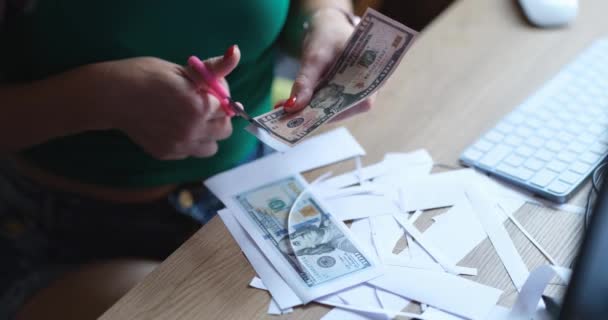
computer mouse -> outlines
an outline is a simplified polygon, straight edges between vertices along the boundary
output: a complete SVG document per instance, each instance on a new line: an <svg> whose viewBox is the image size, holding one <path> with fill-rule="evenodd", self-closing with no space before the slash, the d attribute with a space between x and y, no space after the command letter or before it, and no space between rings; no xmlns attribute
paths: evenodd
<svg viewBox="0 0 608 320"><path fill-rule="evenodd" d="M566 25L574 20L578 12L578 0L518 0L526 16L531 23L539 27L557 27Z"/></svg>

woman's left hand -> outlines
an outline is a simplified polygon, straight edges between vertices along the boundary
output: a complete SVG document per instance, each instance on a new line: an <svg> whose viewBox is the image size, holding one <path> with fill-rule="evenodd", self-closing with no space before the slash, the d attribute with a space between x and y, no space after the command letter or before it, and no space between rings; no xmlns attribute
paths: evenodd
<svg viewBox="0 0 608 320"><path fill-rule="evenodd" d="M335 9L329 8L327 9L322 9L313 16L310 22L310 27L304 39L303 48L301 59L301 68L292 88L290 99L281 104L287 112L295 112L304 108L311 100L314 89L331 66L341 53L354 28L350 23L343 13ZM371 107L375 94L337 116L333 121L344 119L356 114L368 111Z"/></svg>

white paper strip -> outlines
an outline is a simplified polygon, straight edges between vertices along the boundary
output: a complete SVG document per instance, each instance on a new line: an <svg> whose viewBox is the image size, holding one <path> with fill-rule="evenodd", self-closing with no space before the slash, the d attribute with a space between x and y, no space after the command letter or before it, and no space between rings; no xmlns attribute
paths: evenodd
<svg viewBox="0 0 608 320"><path fill-rule="evenodd" d="M340 128L311 138L304 141L285 153L275 153L225 172L216 175L205 181L205 185L213 192L219 181L229 181L228 185L224 185L222 189L229 188L237 182L241 187L244 182L248 184L241 189L249 189L258 185L258 183L251 173L257 173L262 177L267 170L272 170L275 176L286 176L295 173L299 173L365 154L365 151L345 128ZM251 178L244 181L244 176ZM323 152L318 152L318 150L323 150Z"/></svg>
<svg viewBox="0 0 608 320"><path fill-rule="evenodd" d="M397 215L393 217L405 230L428 254L432 256L435 261L440 264L445 271L454 274L459 274L456 270L456 266L455 262L450 259L440 250L432 243L424 238L423 234L408 220L401 216Z"/></svg>
<svg viewBox="0 0 608 320"><path fill-rule="evenodd" d="M232 215L229 210L225 209L218 212L218 214L235 240L238 244L252 266L272 295L281 309L287 309L302 304L302 302L294 292L280 276L271 264L264 256L259 249Z"/></svg>
<svg viewBox="0 0 608 320"><path fill-rule="evenodd" d="M394 293L409 299L423 303L465 317L473 319L482 319L489 314L501 295L502 291L448 273L386 266L384 275L368 282L377 287Z"/></svg>
<svg viewBox="0 0 608 320"><path fill-rule="evenodd" d="M518 298L509 315L509 318L515 320L527 320L532 318L537 311L542 295L552 278L557 275L565 285L569 282L572 270L556 266L544 265L533 270L523 286Z"/></svg>
<svg viewBox="0 0 608 320"><path fill-rule="evenodd" d="M401 176L406 175L410 178L413 176L429 174L432 164L432 160L429 154L424 150L420 150L410 153L396 153L386 154L384 160L366 167L361 168L360 173L361 180L366 181L380 177L389 175L393 176L397 175ZM357 171L353 171L327 179L323 187L337 189L353 185L359 182L359 177Z"/></svg>
<svg viewBox="0 0 608 320"><path fill-rule="evenodd" d="M338 219L344 221L377 216L398 214L399 211L395 204L384 196L372 195L357 195L351 196L333 198L325 201L329 209Z"/></svg>
<svg viewBox="0 0 608 320"><path fill-rule="evenodd" d="M519 292L529 274L529 272L525 264L503 224L500 218L499 208L495 202L483 191L476 186L472 186L467 188L465 192L481 224L493 245L499 257L504 265L516 288Z"/></svg>

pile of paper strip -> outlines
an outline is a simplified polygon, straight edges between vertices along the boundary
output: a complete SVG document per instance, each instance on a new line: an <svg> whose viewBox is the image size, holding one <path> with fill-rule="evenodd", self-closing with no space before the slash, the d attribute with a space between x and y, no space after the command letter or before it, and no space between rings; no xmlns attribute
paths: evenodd
<svg viewBox="0 0 608 320"><path fill-rule="evenodd" d="M286 153L276 153L211 178L204 183L227 207L219 215L257 273L249 285L260 290L268 290L272 297L268 309L268 314L283 314L292 312L293 308L313 301L334 307L323 319L387 319L399 316L415 317L419 319L529 319L543 311L540 295L554 272L567 282L568 271L557 266L557 262L526 232L513 215L526 201L541 204L530 196L503 185L471 169L463 169L431 173L434 164L430 155L424 150L407 153L389 153L378 163L362 168L360 158L366 153L345 128L341 128L307 140ZM277 184L277 188L288 188L295 183L304 183L299 173L349 159L357 159L355 171L335 176L325 177L304 187L313 191L321 207L330 214L338 231L346 229L348 239L354 239L356 248L369 263L366 271L359 271L336 278L329 278L317 287L296 284L282 263L293 263L273 254L267 244L272 234L262 236L250 231L256 227L243 208L242 195L248 191L254 201L261 195L250 193L285 177L285 185ZM474 266L464 267L457 264L487 237L491 242L514 285L520 293L519 300L512 309L498 306L501 290L469 280L466 276L478 274ZM530 273L504 226L506 219L511 219L545 256L550 264L534 272L536 277L529 277ZM446 212L434 217L434 222L423 234L414 224L423 211L436 208L449 208ZM423 311L420 315L401 311L412 302L420 303ZM335 257L326 256L316 262L329 269L337 263ZM287 201L278 196L266 195L274 200L268 205L273 208ZM395 251L397 242L405 237L407 245L402 251ZM267 214L254 203L249 210L262 215ZM562 210L579 211L578 207L564 206ZM346 254L338 259L349 259Z"/></svg>

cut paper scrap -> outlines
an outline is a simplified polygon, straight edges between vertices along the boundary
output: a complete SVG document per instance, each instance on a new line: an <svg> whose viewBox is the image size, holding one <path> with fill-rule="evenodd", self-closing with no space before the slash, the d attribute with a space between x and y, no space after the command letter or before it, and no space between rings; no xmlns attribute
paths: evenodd
<svg viewBox="0 0 608 320"><path fill-rule="evenodd" d="M484 240L488 237L482 226L474 213L469 201L462 201L456 204L445 213L441 215L443 217L430 226L424 233L425 238L434 243L453 261L460 261L472 250Z"/></svg>
<svg viewBox="0 0 608 320"><path fill-rule="evenodd" d="M382 176L401 175L401 171L408 171L403 173L410 176L416 174L425 175L429 173L432 167L432 159L426 150L419 150L411 153L396 153L386 154L383 161L344 174L333 177L324 182L322 187L332 189L337 189L357 184L361 181L368 181Z"/></svg>
<svg viewBox="0 0 608 320"><path fill-rule="evenodd" d="M505 212L509 218L519 230L539 251L548 260L550 264L554 265L558 265L558 264L555 258L547 252L547 250L543 247L540 244L524 227L515 217L512 213L509 213Z"/></svg>
<svg viewBox="0 0 608 320"><path fill-rule="evenodd" d="M369 221L373 244L380 259L382 261L391 255L394 248L397 242L403 235L404 231L391 215L386 215L384 216L378 216L369 218Z"/></svg>
<svg viewBox="0 0 608 320"><path fill-rule="evenodd" d="M502 291L448 273L386 266L384 275L369 281L371 285L412 300L432 306L463 317L474 319L485 319L499 299Z"/></svg>
<svg viewBox="0 0 608 320"><path fill-rule="evenodd" d="M229 210L225 209L218 212L218 214L256 272L262 280L265 287L267 287L273 297L281 309L286 309L303 304L300 299L280 276L269 261L265 257L246 232L240 225Z"/></svg>
<svg viewBox="0 0 608 320"><path fill-rule="evenodd" d="M539 311L539 304L542 306L541 301L542 295L544 291L554 276L558 276L562 283L568 284L571 274L571 270L566 268L556 266L544 265L532 271L524 284L520 293L514 305L509 314L509 319L516 320L525 320L532 319L537 312L542 312L542 308Z"/></svg>
<svg viewBox="0 0 608 320"><path fill-rule="evenodd" d="M440 264L443 269L447 272L454 274L458 274L455 262L450 259L442 252L432 243L424 238L423 234L408 220L404 217L399 215L393 216L393 217L405 230L436 262Z"/></svg>
<svg viewBox="0 0 608 320"><path fill-rule="evenodd" d="M529 274L529 272L525 264L503 224L500 211L495 201L483 191L476 186L469 186L465 192L477 217L495 249L495 250L506 269L514 284L519 292Z"/></svg>
<svg viewBox="0 0 608 320"><path fill-rule="evenodd" d="M391 201L385 197L377 195L357 195L333 198L325 201L329 211L340 220L345 221L377 216L398 214L399 211L396 205Z"/></svg>
<svg viewBox="0 0 608 320"><path fill-rule="evenodd" d="M276 301L272 296L268 308L268 314L276 315L287 314L293 312L293 308L281 309ZM256 277L254 277L249 284L249 286L250 286L257 289L268 291L268 290L260 278Z"/></svg>
<svg viewBox="0 0 608 320"><path fill-rule="evenodd" d="M257 180L261 177L271 168L275 176L287 176L291 174L305 172L309 170L366 154L359 144L345 128L340 128L311 138L294 147L286 153L274 153L262 158L240 166L231 170L220 173L208 179L203 183L216 195L220 195L226 193L225 189L230 189L234 185L234 181L244 182L243 176L248 176L249 185L253 188L258 185ZM218 181L228 181L227 185L222 186L218 186ZM252 173L257 173L258 177L251 177ZM341 147L335 148L336 144ZM323 150L323 152L316 152L319 150Z"/></svg>

